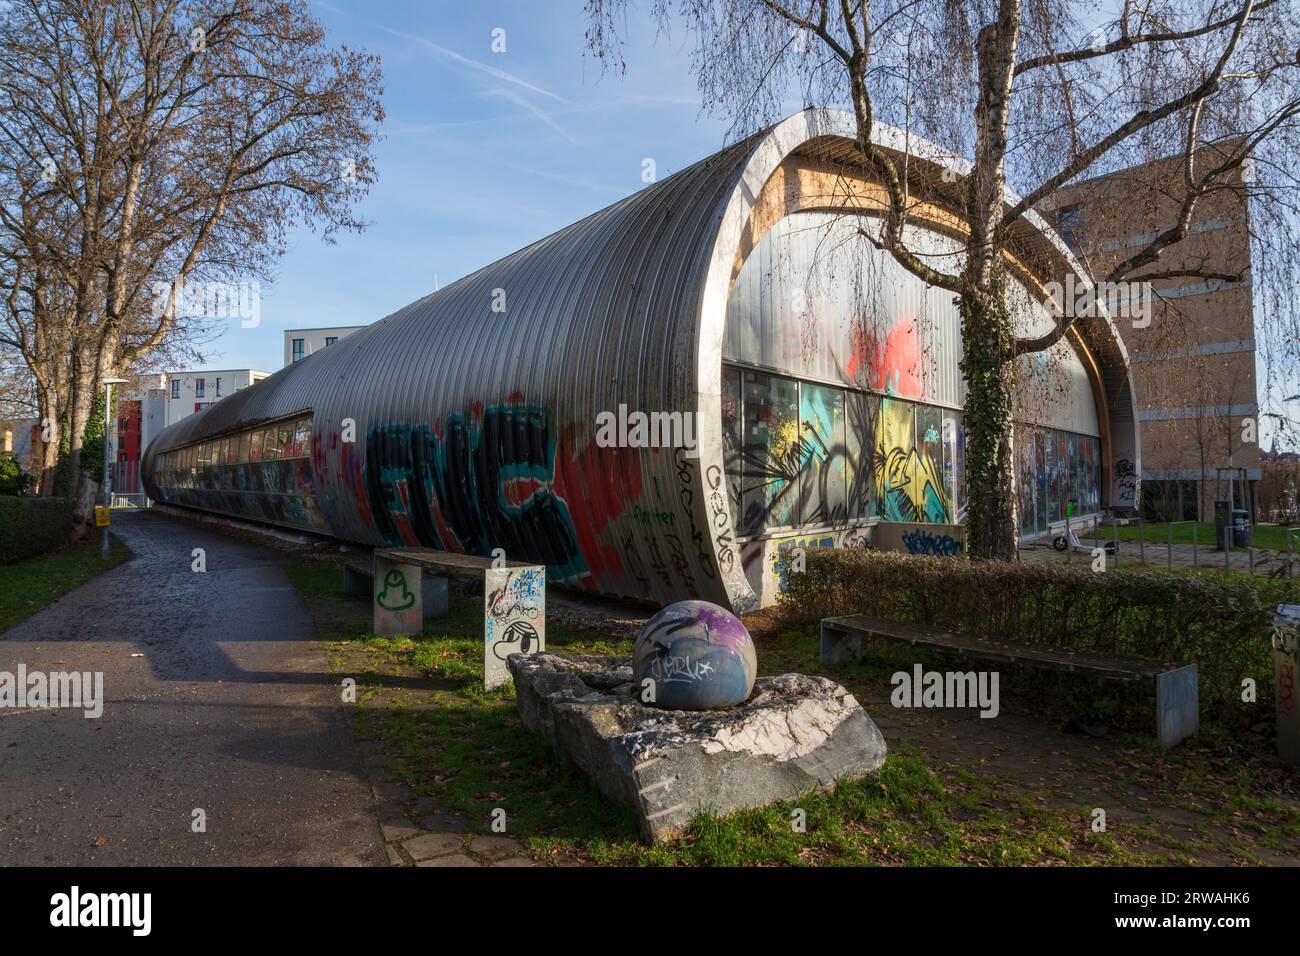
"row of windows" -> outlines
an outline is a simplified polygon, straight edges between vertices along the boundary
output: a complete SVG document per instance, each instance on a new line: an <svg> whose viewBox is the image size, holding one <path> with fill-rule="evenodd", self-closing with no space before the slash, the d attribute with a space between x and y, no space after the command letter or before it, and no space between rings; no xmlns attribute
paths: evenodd
<svg viewBox="0 0 1300 956"><path fill-rule="evenodd" d="M196 378L194 385L194 394L196 398L206 397L206 378ZM171 379L171 398L178 400L181 396L181 379ZM222 380L219 376L213 379L214 385L214 398L222 398Z"/></svg>
<svg viewBox="0 0 1300 956"><path fill-rule="evenodd" d="M307 459L311 450L311 418L307 416L253 429L166 452L154 466L160 476L159 483L166 487L184 487L183 480L192 480L197 474L198 469L216 465L232 465L289 459Z"/></svg>
<svg viewBox="0 0 1300 956"><path fill-rule="evenodd" d="M1051 524L1065 521L1067 509L1075 517L1091 514L1100 510L1100 442L1098 438L1045 427L1017 423L1015 437L1017 452L1017 493L1019 501L1020 534L1025 535L1049 530Z"/></svg>
<svg viewBox="0 0 1300 956"><path fill-rule="evenodd" d="M305 339L299 338L295 338L291 340L292 361L295 362L299 361L305 357ZM327 336L325 339L325 347L331 346L337 343L339 337L333 336Z"/></svg>

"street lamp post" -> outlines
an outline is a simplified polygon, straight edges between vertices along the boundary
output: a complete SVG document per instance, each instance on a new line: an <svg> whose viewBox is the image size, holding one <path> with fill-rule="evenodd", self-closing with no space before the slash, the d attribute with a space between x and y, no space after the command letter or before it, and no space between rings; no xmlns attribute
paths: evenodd
<svg viewBox="0 0 1300 956"><path fill-rule="evenodd" d="M105 387L104 429L103 444L103 473L104 505L106 509L111 507L110 439L112 430L110 426L113 422L111 410L111 389L114 384L125 384L128 380L120 378L106 378L102 380ZM106 523L103 529L101 549L101 557L107 558L109 551L109 527Z"/></svg>

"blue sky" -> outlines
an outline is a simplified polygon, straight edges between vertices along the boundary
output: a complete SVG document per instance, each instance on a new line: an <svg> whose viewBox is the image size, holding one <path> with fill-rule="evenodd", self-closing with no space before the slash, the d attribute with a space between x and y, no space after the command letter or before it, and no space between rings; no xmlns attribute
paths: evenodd
<svg viewBox="0 0 1300 956"><path fill-rule="evenodd" d="M659 36L652 21L631 19L626 74L605 73L585 50L583 0L536 0L476 2L313 0L310 5L334 44L345 43L381 56L384 76L385 134L376 151L379 180L358 210L371 226L362 234L342 234L331 247L306 230L294 235L272 287L263 287L260 326L243 330L237 321L220 323L203 349L202 368L280 368L284 328L368 323L523 246L640 189L643 159L653 158L660 179L724 146L725 123L700 113L699 98L689 67L691 41L683 35ZM505 29L506 52L492 52L492 30Z"/></svg>

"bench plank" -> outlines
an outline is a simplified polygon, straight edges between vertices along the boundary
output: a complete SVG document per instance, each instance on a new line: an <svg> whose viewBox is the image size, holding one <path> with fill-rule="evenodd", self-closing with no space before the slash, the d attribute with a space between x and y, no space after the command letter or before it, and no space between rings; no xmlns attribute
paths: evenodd
<svg viewBox="0 0 1300 956"><path fill-rule="evenodd" d="M494 559L490 557L420 548L389 548L374 550L374 556L400 563L417 565L452 576L478 579L487 571L493 568ZM506 561L498 567L516 569L536 566L527 562Z"/></svg>
<svg viewBox="0 0 1300 956"><path fill-rule="evenodd" d="M881 620L867 615L852 615L821 620L821 662L826 665L834 665L862 659L864 640L869 637L905 641L913 645L981 660L1020 664L1059 671L1091 674L1106 679L1130 682L1148 681L1154 686L1156 697L1156 735L1162 746L1168 748L1197 733L1199 729L1198 667L1195 663L1182 666L1122 656L1083 652L942 632L922 625Z"/></svg>
<svg viewBox="0 0 1300 956"><path fill-rule="evenodd" d="M866 615L852 615L844 617L824 619L822 627L846 633L896 640L980 659L1010 663L1022 663L1047 669L1095 674L1106 679L1133 681L1152 679L1178 665L1163 664L1135 658L1076 651L937 631L927 626L879 619Z"/></svg>

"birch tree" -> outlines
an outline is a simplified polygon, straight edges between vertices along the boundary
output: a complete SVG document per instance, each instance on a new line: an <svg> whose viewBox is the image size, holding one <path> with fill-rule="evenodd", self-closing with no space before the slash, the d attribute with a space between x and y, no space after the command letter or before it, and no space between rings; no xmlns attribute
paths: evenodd
<svg viewBox="0 0 1300 956"><path fill-rule="evenodd" d="M1007 302L1009 245L1023 219L1073 182L1171 154L1183 156L1180 174L1165 185L1179 200L1176 220L1093 278L1101 283L1142 282L1178 277L1239 280L1207 269L1166 267L1206 196L1224 188L1248 189L1258 214L1254 261L1269 272L1254 276L1261 298L1271 303L1271 359L1293 370L1300 336L1288 275L1300 260L1295 217L1300 28L1291 4L1279 0L836 0L653 0L648 7L664 32L684 29L695 40L694 68L705 108L730 118L732 135L746 135L791 112L790 103L847 108L855 120L857 152L888 192L886 212L861 237L932 287L953 293L960 309L963 349L960 365L967 384L968 551L977 558L1014 558L1017 538L1012 446L1013 380L1017 357L1048 350L1066 336L1079 317L1063 313L1042 334L1019 335ZM914 200L907 160L875 145L872 131L879 122L940 144L970 162L957 211L967 228L960 270L944 271L909 246L907 229ZM587 0L589 49L609 68L622 69L629 0ZM1214 162L1197 161L1214 144Z"/></svg>

